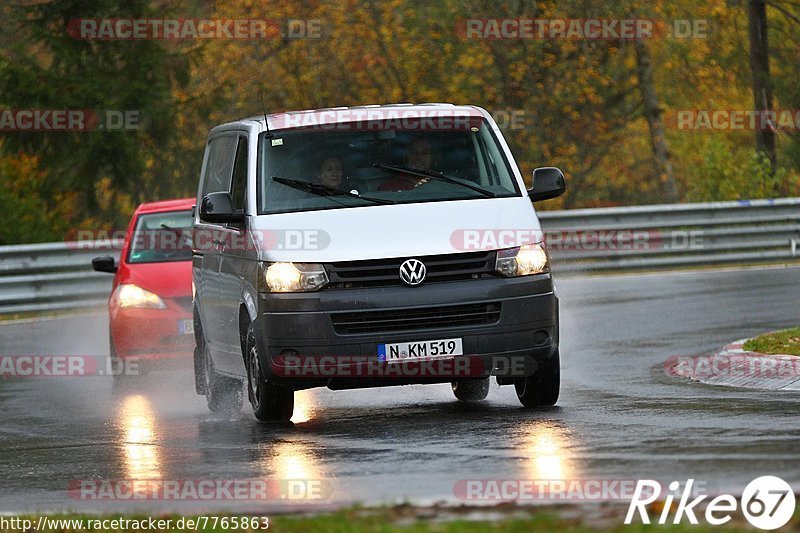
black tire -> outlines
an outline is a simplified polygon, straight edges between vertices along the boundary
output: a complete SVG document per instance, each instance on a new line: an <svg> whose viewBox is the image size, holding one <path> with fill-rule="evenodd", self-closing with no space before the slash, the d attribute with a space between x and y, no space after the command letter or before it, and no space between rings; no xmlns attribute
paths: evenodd
<svg viewBox="0 0 800 533"><path fill-rule="evenodd" d="M557 349L549 359L538 361L537 371L531 376L516 378L514 384L518 399L524 407L539 407L555 405L558 399L560 390L560 356Z"/></svg>
<svg viewBox="0 0 800 533"><path fill-rule="evenodd" d="M258 346L256 342L255 332L252 323L248 328L245 346L245 363L248 378L247 383L248 397L252 406L255 417L260 421L289 421L293 415L294 405L294 390L272 383L266 378L262 369L258 353Z"/></svg>
<svg viewBox="0 0 800 533"><path fill-rule="evenodd" d="M452 391L457 399L464 402L473 402L485 400L488 395L490 387L490 377L466 380L460 381L452 382Z"/></svg>
<svg viewBox="0 0 800 533"><path fill-rule="evenodd" d="M204 343L203 346L203 355L207 405L210 411L221 414L230 416L240 412L243 405L243 385L240 380L218 374L214 368L212 360Z"/></svg>
<svg viewBox="0 0 800 533"><path fill-rule="evenodd" d="M205 373L204 348L204 341L202 335L202 326L200 322L198 307L193 307L193 318L195 337L195 344L193 360L194 376L195 388L197 395L206 396L208 392L207 387L207 381Z"/></svg>
<svg viewBox="0 0 800 533"><path fill-rule="evenodd" d="M116 351L113 340L110 336L110 330L109 332L109 353L110 369L112 373L112 378L113 382L112 387L112 392L117 393L123 393L129 391L132 387L131 378L133 377L127 374L127 366L125 362L120 360Z"/></svg>

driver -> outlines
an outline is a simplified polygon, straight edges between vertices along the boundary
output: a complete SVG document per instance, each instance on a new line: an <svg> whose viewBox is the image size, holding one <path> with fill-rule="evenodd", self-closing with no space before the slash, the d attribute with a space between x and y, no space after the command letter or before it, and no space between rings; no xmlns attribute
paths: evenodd
<svg viewBox="0 0 800 533"><path fill-rule="evenodd" d="M415 170L426 171L430 170L432 155L432 148L430 142L423 137L417 137L408 145L406 153L406 166ZM387 191L411 190L429 181L428 179L409 175L397 175L383 183L378 190Z"/></svg>

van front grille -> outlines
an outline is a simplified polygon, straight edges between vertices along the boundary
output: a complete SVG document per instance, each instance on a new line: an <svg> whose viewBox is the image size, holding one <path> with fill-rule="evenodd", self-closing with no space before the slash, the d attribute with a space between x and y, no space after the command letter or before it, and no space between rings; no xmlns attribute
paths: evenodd
<svg viewBox="0 0 800 533"><path fill-rule="evenodd" d="M354 334L395 332L454 327L463 327L496 324L500 319L501 305L498 301L488 303L481 303L418 308L405 308L375 311L332 313L331 317L334 329L337 334Z"/></svg>
<svg viewBox="0 0 800 533"><path fill-rule="evenodd" d="M329 276L331 288L353 288L395 286L402 286L403 284L399 277L399 270L402 263L411 257L326 263L325 268ZM413 257L424 263L427 271L425 283L466 280L494 275L496 251L483 252L473 252Z"/></svg>

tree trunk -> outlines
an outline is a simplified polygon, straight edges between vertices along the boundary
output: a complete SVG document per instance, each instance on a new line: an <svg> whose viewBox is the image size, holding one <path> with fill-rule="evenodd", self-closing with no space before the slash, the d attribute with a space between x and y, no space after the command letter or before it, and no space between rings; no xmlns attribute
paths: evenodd
<svg viewBox="0 0 800 533"><path fill-rule="evenodd" d="M669 147L665 135L665 131L662 116L663 110L660 104L653 80L653 71L650 53L645 42L638 38L634 43L636 53L638 86L642 98L644 109L644 115L647 120L658 177L661 183L663 192L667 201L671 203L677 203L680 198L670 158Z"/></svg>
<svg viewBox="0 0 800 533"><path fill-rule="evenodd" d="M754 104L754 110L761 112L772 110L773 98L769 62L769 53L767 33L766 4L765 0L749 0L748 7L750 58ZM774 172L776 166L776 149L775 132L771 129L763 129L759 127L756 131L756 144L757 150L762 151L768 156Z"/></svg>

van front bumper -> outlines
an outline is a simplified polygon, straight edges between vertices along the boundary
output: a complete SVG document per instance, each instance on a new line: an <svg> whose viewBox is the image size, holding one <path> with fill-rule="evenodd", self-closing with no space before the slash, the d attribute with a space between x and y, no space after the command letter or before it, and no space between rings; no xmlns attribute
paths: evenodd
<svg viewBox="0 0 800 533"><path fill-rule="evenodd" d="M550 273L516 278L495 278L436 283L414 287L393 287L332 290L306 293L260 294L255 328L262 368L271 374L271 379L288 382L296 389L319 386L339 388L453 381L460 378L473 378L491 375L517 376L535 373L536 361L548 358L558 349L558 304ZM431 363L402 363L405 370L396 363L380 363L378 357L380 344L448 339L461 338L464 355ZM455 319L448 322L433 318L426 324L415 323L412 329L397 329L392 325L391 315L405 316L409 313L472 308L482 303L497 311L490 320L477 324L469 324L469 317ZM389 319L374 325L378 330L351 333L337 326L337 318L343 313L354 316L376 316Z"/></svg>

